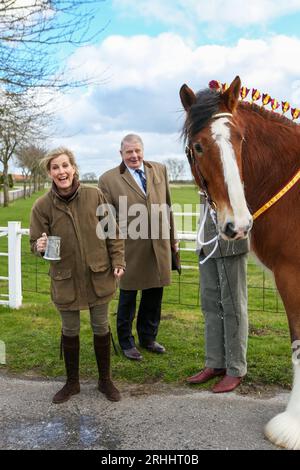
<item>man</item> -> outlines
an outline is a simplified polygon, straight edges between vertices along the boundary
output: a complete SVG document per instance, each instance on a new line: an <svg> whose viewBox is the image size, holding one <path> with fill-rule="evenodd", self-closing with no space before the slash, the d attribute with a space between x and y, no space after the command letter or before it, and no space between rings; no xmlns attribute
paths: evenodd
<svg viewBox="0 0 300 470"><path fill-rule="evenodd" d="M120 153L123 161L119 166L103 174L99 180L99 186L105 195L109 203L113 205L116 211L116 218L121 230L124 234L125 242L126 271L120 283L120 294L117 315L117 330L119 343L126 358L134 360L141 360L142 356L136 347L134 338L132 334L132 323L135 315L137 291L141 289L141 298L137 318L137 331L140 345L149 351L157 353L165 353L165 348L156 341L160 321L163 286L169 285L171 281L171 249L178 251L178 244L174 234L174 225L171 209L171 201L167 174L165 166L159 163L144 161L144 148L142 140L138 135L130 134L122 139ZM168 210L168 220L163 216L156 217L158 205L164 205ZM137 223L134 217L137 213L141 213ZM127 210L124 214L124 201L125 197Z"/></svg>
<svg viewBox="0 0 300 470"><path fill-rule="evenodd" d="M239 386L247 371L247 363L246 358L247 350L248 328L247 295L247 254L249 250L249 238L229 242L221 239L217 242L207 243L211 240L215 240L217 235L215 223L209 212L208 207L204 208L204 200L203 195L200 199L201 204L200 221L197 237L197 251L199 255L199 262L201 281L201 303L205 321L205 368L195 375L187 379L188 383L193 384L204 383L220 375L221 379L211 390L215 393L230 392ZM200 232L204 223L204 234ZM202 218L207 214L206 219Z"/></svg>

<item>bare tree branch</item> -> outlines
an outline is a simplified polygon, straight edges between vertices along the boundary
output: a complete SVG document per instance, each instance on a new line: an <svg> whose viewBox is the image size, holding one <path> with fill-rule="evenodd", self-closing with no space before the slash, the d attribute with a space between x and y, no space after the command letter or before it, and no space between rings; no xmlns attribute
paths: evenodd
<svg viewBox="0 0 300 470"><path fill-rule="evenodd" d="M41 111L40 107L34 104L34 102L29 95L20 95L8 93L0 93L0 163L2 163L3 171L4 207L8 205L8 166L13 157L18 151L19 147L28 145L35 141L37 142L43 138L42 130L46 125L47 120L50 116Z"/></svg>
<svg viewBox="0 0 300 470"><path fill-rule="evenodd" d="M69 76L65 76L61 64L67 62L61 58L61 45L68 46L68 54L76 47L90 44L99 36L103 28L94 28L95 16L103 0L1 0L0 5L0 86L8 91L16 93L32 87L48 87L63 88L80 86L87 84L87 80L71 80Z"/></svg>

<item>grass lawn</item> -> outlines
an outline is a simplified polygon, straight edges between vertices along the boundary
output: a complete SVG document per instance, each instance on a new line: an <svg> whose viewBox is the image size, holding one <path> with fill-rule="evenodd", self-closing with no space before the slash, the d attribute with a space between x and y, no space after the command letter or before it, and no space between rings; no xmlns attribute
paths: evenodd
<svg viewBox="0 0 300 470"><path fill-rule="evenodd" d="M16 311L0 305L0 339L6 343L7 363L0 368L10 372L52 377L64 375L63 362L59 360L60 319L49 298L48 262L30 255L28 237L24 236L22 240L22 250L23 288L24 302L22 308ZM173 273L173 285L165 289L163 311L158 340L166 346L167 353L161 356L142 351L145 359L140 363L131 362L119 355L112 354L113 375L116 379L136 383L149 383L160 381L171 383L183 384L186 377L202 367L204 356L204 326L198 298L198 270L184 270L180 279L177 273ZM272 280L251 262L248 269L249 301L249 322L248 373L245 383L249 385L277 385L291 387L292 375L289 334L285 315L274 291ZM92 344L92 335L87 312L82 312L81 335L81 376L86 377L96 377L96 367ZM41 193L25 200L21 199L11 204L9 208L0 208L0 226L6 226L8 220L19 220L24 228L28 227L30 210L34 201ZM173 202L180 204L194 204L195 210L198 203L197 190L192 186L171 187ZM182 264L197 267L197 258L194 252L182 252ZM110 304L110 322L114 337L116 339L115 318L117 299ZM7 270L5 258L0 257L0 276L6 276ZM7 238L0 238L0 252L7 251ZM7 287L4 281L0 281L0 293L4 293Z"/></svg>

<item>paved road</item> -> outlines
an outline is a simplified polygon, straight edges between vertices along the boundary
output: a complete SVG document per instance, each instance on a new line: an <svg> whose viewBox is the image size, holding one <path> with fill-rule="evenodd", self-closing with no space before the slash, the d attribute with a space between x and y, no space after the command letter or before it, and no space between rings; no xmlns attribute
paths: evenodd
<svg viewBox="0 0 300 470"><path fill-rule="evenodd" d="M276 449L264 438L263 428L269 419L284 409L288 398L288 393L282 392L271 398L259 398L252 396L244 396L234 393L218 395L185 387L172 387L164 385L122 386L123 400L118 403L110 403L97 391L95 382L83 382L81 393L62 405L51 405L51 397L62 383L55 381L22 379L0 374L0 410L1 416L0 449L62 449L135 450L142 449L171 450L234 449Z"/></svg>

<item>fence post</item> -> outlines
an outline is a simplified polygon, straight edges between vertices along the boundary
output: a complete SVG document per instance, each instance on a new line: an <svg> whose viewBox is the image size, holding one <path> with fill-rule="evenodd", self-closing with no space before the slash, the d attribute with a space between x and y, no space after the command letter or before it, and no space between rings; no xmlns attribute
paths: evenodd
<svg viewBox="0 0 300 470"><path fill-rule="evenodd" d="M18 309L22 304L22 289L21 266L21 235L20 231L21 227L21 222L8 222L8 258L9 264L8 268L9 286L9 305L11 308Z"/></svg>

